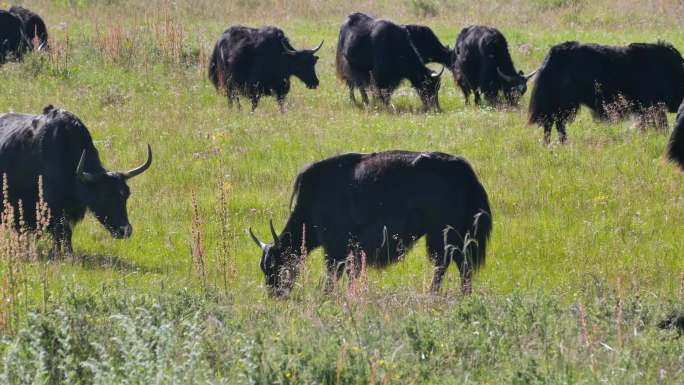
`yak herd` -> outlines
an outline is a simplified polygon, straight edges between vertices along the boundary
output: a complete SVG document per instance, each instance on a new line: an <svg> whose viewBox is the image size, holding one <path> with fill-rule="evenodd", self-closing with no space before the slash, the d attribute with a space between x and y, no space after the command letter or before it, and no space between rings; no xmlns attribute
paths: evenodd
<svg viewBox="0 0 684 385"><path fill-rule="evenodd" d="M636 43L621 47L566 42L552 47L539 69L527 75L513 65L505 36L494 27L470 26L459 32L453 49L443 45L428 26L404 25L354 12L341 25L335 59L337 77L348 86L351 103L358 106L369 106L369 93L384 106L391 107L391 93L406 79L416 91L425 111L441 111L438 97L443 73L448 68L468 105L471 93L477 105L516 106L527 89L527 81L535 76L529 107L529 123L543 126L546 144L555 124L561 142L566 142L566 126L584 104L599 119L636 114L648 125L667 126L666 112L679 111L666 156L684 167L684 59L670 43ZM270 295L284 296L293 286L302 252L323 247L327 273L326 290L331 290L342 273L358 274L362 265L383 266L398 261L419 238L425 235L428 255L435 266L431 289L436 292L451 261L459 268L463 293L470 293L472 274L484 263L487 243L494 223L487 193L470 165L462 158L438 152L387 151L369 154L349 153L321 160L306 167L296 178L290 204L292 213L280 234L270 222L272 242L264 243L249 228L249 234L262 251L261 266ZM125 238L133 234L125 206L130 194L126 181L150 168L153 154L148 144L147 161L130 171L112 172L104 169L86 125L72 113L48 105L39 115L11 113L0 115L0 171L7 177L7 202L34 209L41 193L37 181L42 180L42 196L50 211L48 227L53 239L52 255L72 254L71 235L73 226L90 210L114 238ZM240 107L240 97L249 98L253 112L262 96L273 95L283 113L292 75L298 78L311 90L320 86L315 67L323 41L314 49L295 49L281 29L274 27L254 28L235 26L226 29L216 43L209 61L209 79L230 105ZM8 60L19 60L29 50L49 50L47 28L39 16L25 8L15 7L0 13L0 64ZM440 63L443 69L436 73L425 64ZM26 225L35 228L37 224L29 219Z"/></svg>

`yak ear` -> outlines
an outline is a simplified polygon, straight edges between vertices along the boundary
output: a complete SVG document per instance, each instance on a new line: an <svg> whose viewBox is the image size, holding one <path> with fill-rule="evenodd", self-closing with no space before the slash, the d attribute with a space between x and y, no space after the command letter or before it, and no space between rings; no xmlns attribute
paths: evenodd
<svg viewBox="0 0 684 385"><path fill-rule="evenodd" d="M293 239L292 233L288 232L285 232L281 234L280 239L281 237L280 242L281 246L285 246L285 247L289 246L293 248L300 246L298 245L292 245Z"/></svg>

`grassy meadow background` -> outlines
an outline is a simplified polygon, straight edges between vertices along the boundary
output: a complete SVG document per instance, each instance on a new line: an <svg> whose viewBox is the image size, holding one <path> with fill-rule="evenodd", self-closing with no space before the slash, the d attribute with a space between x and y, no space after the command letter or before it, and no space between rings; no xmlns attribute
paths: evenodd
<svg viewBox="0 0 684 385"><path fill-rule="evenodd" d="M0 320L0 383L133 383L358 384L364 383L615 384L680 384L684 382L684 340L655 326L671 310L684 308L684 178L662 156L670 132L640 132L632 121L598 124L585 109L568 129L567 145L542 146L542 129L526 125L527 93L519 109L502 111L465 105L449 74L444 74L440 98L442 114L422 114L417 96L406 84L393 95L398 114L350 106L347 88L335 78L334 55L339 27L349 12L361 11L402 22L430 25L444 43L453 46L460 28L472 24L496 25L506 36L516 66L528 73L540 65L550 46L567 40L613 44L667 40L684 51L683 4L677 1L595 0L442 1L430 0L374 1L291 0L183 1L55 0L24 2L47 22L53 51L1 67L0 111L39 113L48 103L75 113L88 126L105 165L112 169L130 168L144 159L146 142L151 144L155 159L150 171L130 182L129 218L134 228L132 239L116 241L90 216L75 229L76 260L31 261L5 254L0 265L3 299ZM322 295L322 252L312 252L289 300L269 300L264 290L258 250L244 231L250 226L267 241L269 215L280 229L286 223L293 179L305 164L343 152L370 152L390 149L429 150L462 155L471 162L490 195L495 225L486 266L476 277L471 298L460 297L457 269L451 269L440 297L427 294L432 272L421 241L404 261L383 271L370 270L367 282L349 289L344 279L334 296ZM325 40L317 68L322 87L310 91L294 78L287 113L281 115L273 98L264 98L253 115L244 99L241 111L231 110L206 78L207 59L219 34L230 24L279 25L298 49L312 47ZM15 2L0 1L3 10Z"/></svg>

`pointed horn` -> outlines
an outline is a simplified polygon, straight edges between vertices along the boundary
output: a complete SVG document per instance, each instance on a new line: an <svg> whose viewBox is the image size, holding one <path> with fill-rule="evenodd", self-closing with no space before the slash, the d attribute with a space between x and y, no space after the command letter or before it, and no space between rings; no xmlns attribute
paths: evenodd
<svg viewBox="0 0 684 385"><path fill-rule="evenodd" d="M529 74L527 75L523 75L523 77L524 77L526 81L533 77L538 71L540 69L537 69L535 70Z"/></svg>
<svg viewBox="0 0 684 385"><path fill-rule="evenodd" d="M274 244L278 244L279 243L279 239L274 227L272 217L269 221L270 229L274 242Z"/></svg>
<svg viewBox="0 0 684 385"><path fill-rule="evenodd" d="M497 72L500 77L507 82L511 83L515 82L516 79L503 73L500 69L501 68L497 67Z"/></svg>
<svg viewBox="0 0 684 385"><path fill-rule="evenodd" d="M152 153L150 145L148 144L147 146L148 154L146 162L139 166L131 170L124 172L121 173L124 178L125 179L129 179L134 177L146 171L150 166L152 162Z"/></svg>
<svg viewBox="0 0 684 385"><path fill-rule="evenodd" d="M76 175L79 180L85 182L91 182L95 180L96 179L95 175L84 171L84 167L86 152L86 150L83 150L83 151L76 169Z"/></svg>
<svg viewBox="0 0 684 385"><path fill-rule="evenodd" d="M384 249L387 244L388 235L387 228L386 226L383 226L383 238L382 243L380 247L380 249Z"/></svg>
<svg viewBox="0 0 684 385"><path fill-rule="evenodd" d="M264 250L266 246L266 244L260 241L253 232L251 226L249 229L249 233L251 237L253 240L261 250Z"/></svg>
<svg viewBox="0 0 684 385"><path fill-rule="evenodd" d="M320 44L315 48L311 50L311 53L314 54L320 50L324 42L324 40L322 40Z"/></svg>
<svg viewBox="0 0 684 385"><path fill-rule="evenodd" d="M443 73L445 69L445 66L442 66L441 71L438 73L433 73L432 76L433 78L437 78L441 77L441 76Z"/></svg>
<svg viewBox="0 0 684 385"><path fill-rule="evenodd" d="M285 41L281 40L281 44L283 48L286 53L291 54L296 53L296 51L291 49L288 45L285 44Z"/></svg>

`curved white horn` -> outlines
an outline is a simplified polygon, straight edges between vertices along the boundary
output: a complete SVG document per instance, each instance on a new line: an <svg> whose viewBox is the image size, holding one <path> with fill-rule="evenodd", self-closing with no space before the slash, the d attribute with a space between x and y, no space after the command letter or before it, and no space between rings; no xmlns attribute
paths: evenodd
<svg viewBox="0 0 684 385"><path fill-rule="evenodd" d="M524 75L522 76L526 79L524 80L528 80L534 76L539 70L540 69L537 69L535 70L529 74L528 75Z"/></svg>
<svg viewBox="0 0 684 385"><path fill-rule="evenodd" d="M499 67L496 68L497 72L500 77L507 82L512 83L516 81L516 79L510 76L505 74L501 71Z"/></svg>
<svg viewBox="0 0 684 385"><path fill-rule="evenodd" d="M274 244L278 244L279 243L279 239L276 231L275 230L272 219L272 217L269 221L270 229L274 242Z"/></svg>
<svg viewBox="0 0 684 385"><path fill-rule="evenodd" d="M249 233L251 237L253 240L261 250L264 250L266 246L266 244L260 241L253 232L251 226L249 229Z"/></svg>
<svg viewBox="0 0 684 385"><path fill-rule="evenodd" d="M152 153L150 145L148 143L147 148L148 152L147 159L143 164L133 169L121 173L124 179L129 179L134 177L146 171L150 166L152 162Z"/></svg>
<svg viewBox="0 0 684 385"><path fill-rule="evenodd" d="M445 66L442 66L441 71L438 73L433 73L432 76L433 78L437 78L441 77L441 76L443 73L445 69Z"/></svg>
<svg viewBox="0 0 684 385"><path fill-rule="evenodd" d="M320 50L324 42L324 40L322 40L320 44L315 48L311 50L311 53L314 54Z"/></svg>
<svg viewBox="0 0 684 385"><path fill-rule="evenodd" d="M95 180L96 180L96 176L93 174L84 171L85 162L86 150L83 150L78 164L76 170L76 175L79 180L86 182L91 182Z"/></svg>

